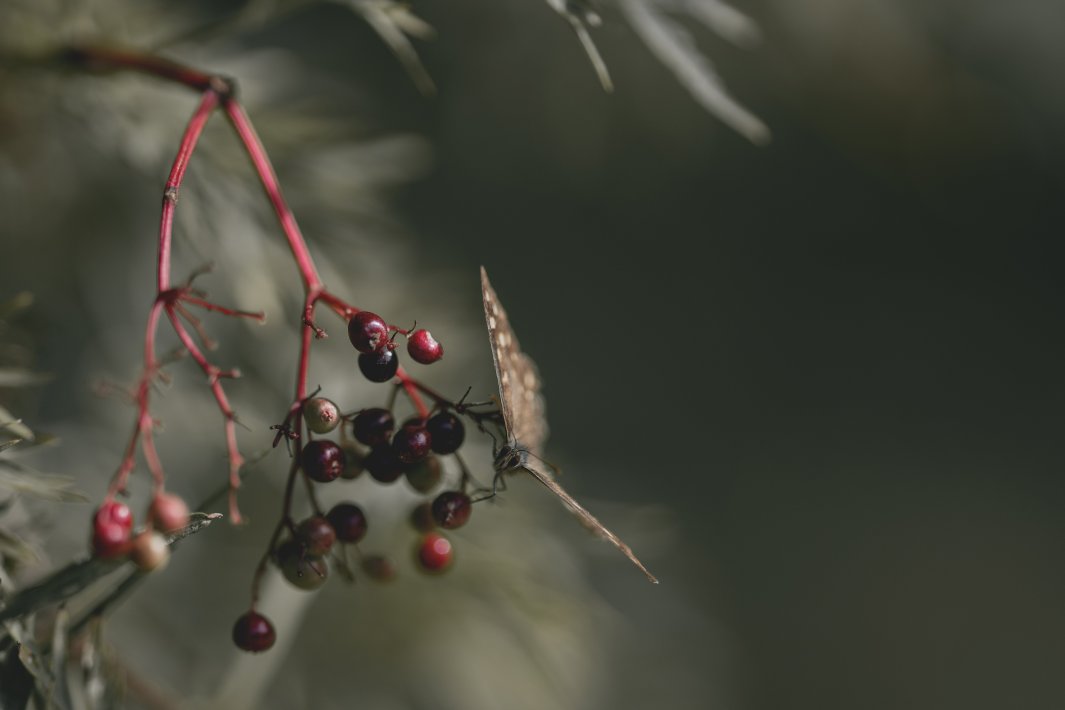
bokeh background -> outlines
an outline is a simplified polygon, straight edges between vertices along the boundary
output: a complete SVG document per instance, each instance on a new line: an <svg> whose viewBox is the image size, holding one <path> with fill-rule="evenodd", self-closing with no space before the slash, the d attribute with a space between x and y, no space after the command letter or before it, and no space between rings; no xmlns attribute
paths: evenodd
<svg viewBox="0 0 1065 710"><path fill-rule="evenodd" d="M741 50L691 22L692 35L737 99L772 128L773 142L757 148L699 107L608 3L596 36L617 88L605 95L572 33L550 8L534 1L415 3L437 36L417 46L439 92L425 99L372 30L347 8L322 4L168 46L174 56L240 77L250 109L331 282L358 304L428 324L449 352L427 381L492 391L475 274L484 263L546 385L553 459L563 465L567 485L637 550L663 583L652 589L616 553L590 540L535 484L519 482L459 540L470 561L449 578L351 590L332 582L317 601L277 591L274 604L292 611L292 646L262 657L236 659L225 639L270 526L283 464L276 453L244 490L251 526L203 533L111 621L113 642L135 671L185 703L222 704L223 688L254 686L232 706L613 708L1059 708L1065 701L1063 414L1060 260L1063 219L1065 7L1049 1L736 0L761 29L761 44ZM32 290L35 363L57 379L19 402L26 416L64 439L44 461L98 495L115 464L132 416L119 402L89 395L99 377L130 381L138 368L138 332L149 302L158 189L193 99L182 91L133 77L82 78L22 68L4 74L1 290ZM294 360L293 279L249 172L218 121L179 209L180 271L212 258L220 267L206 284L213 294L272 312L265 330L217 322L221 361L239 363L249 377L233 391L250 428L241 443L254 451L285 404ZM197 372L184 365L164 406L173 488L195 500L222 479L217 430ZM40 43L85 36L150 44L239 7L204 3L181 10L85 10L58 33L26 10ZM315 374L353 405L379 393L352 380L350 355L337 338ZM88 506L52 524L42 545L59 561L81 549ZM395 497L361 487L357 494L397 512Z"/></svg>

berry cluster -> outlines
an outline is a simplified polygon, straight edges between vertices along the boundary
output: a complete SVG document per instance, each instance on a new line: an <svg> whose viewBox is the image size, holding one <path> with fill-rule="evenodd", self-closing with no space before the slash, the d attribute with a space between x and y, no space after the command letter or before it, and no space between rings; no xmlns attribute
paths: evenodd
<svg viewBox="0 0 1065 710"><path fill-rule="evenodd" d="M358 353L358 368L369 381L382 382L398 379L397 390L405 390L417 412L398 422L393 407L367 407L345 415L333 400L317 395L295 403L284 423L277 425L275 444L283 437L296 444L297 452L292 464L307 480L313 515L296 523L289 517L291 486L288 492L284 513L253 582L253 601L265 567L271 563L289 583L302 590L318 590L335 569L348 578L355 576L348 558L353 551L363 574L374 581L387 582L398 574L397 564L385 555L365 553L358 546L369 530L369 518L357 501L342 501L323 513L314 494L315 486L362 477L364 473L379 484L392 485L402 477L416 493L437 495L415 507L410 517L416 536L412 558L416 569L427 574L439 574L453 566L454 548L442 531L461 527L471 518L471 477L457 453L465 440L465 426L457 412L470 416L479 424L486 415L444 398L400 371L395 342L397 335L406 335L408 355L417 362L428 365L442 358L443 348L426 329L406 331L388 325L380 316L366 311L357 311L348 319L348 337ZM254 607L237 620L233 629L233 640L240 649L257 653L272 647L277 635L270 621ZM446 479L442 457L454 454L461 475L456 486L437 493ZM419 393L433 400L432 408L426 406ZM306 435L301 435L301 424L306 426Z"/></svg>
<svg viewBox="0 0 1065 710"><path fill-rule="evenodd" d="M159 491L154 497L147 512L145 528L133 534L134 516L128 505L112 499L106 500L95 512L92 523L91 546L95 556L102 559L116 559L127 557L145 572L164 567L169 557L169 546L164 534L178 532L189 523L189 510L183 499L178 496Z"/></svg>

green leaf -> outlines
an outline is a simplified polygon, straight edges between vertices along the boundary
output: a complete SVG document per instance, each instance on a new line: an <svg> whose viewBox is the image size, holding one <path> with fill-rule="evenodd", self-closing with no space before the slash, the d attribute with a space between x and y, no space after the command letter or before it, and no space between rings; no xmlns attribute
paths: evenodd
<svg viewBox="0 0 1065 710"><path fill-rule="evenodd" d="M0 527L0 553L5 559L24 564L30 564L38 562L40 558L36 551L26 543L11 533Z"/></svg>

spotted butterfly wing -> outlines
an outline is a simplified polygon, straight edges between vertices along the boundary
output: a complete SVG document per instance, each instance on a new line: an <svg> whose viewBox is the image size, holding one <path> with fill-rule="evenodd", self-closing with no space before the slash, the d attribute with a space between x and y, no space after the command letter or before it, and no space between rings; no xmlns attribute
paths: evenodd
<svg viewBox="0 0 1065 710"><path fill-rule="evenodd" d="M553 476L538 460L548 431L540 378L534 362L522 351L504 310L482 266L481 271L482 294L486 321L500 396L500 407L507 439L506 447L518 454L503 464L504 469L524 469L561 499L587 529L611 542L655 584L659 582L637 558L629 547L601 523L558 484Z"/></svg>

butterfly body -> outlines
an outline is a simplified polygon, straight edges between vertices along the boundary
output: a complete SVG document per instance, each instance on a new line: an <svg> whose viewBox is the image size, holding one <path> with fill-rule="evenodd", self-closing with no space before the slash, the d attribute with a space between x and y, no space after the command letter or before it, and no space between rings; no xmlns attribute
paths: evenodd
<svg viewBox="0 0 1065 710"><path fill-rule="evenodd" d="M534 362L522 351L504 310L482 266L481 273L483 304L499 391L500 410L506 442L495 451L493 465L496 472L492 494L503 484L502 475L515 470L526 471L557 496L588 530L612 543L655 584L659 582L635 556L629 547L601 523L560 486L540 455L548 431L539 375Z"/></svg>

